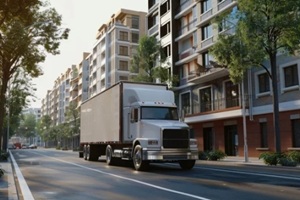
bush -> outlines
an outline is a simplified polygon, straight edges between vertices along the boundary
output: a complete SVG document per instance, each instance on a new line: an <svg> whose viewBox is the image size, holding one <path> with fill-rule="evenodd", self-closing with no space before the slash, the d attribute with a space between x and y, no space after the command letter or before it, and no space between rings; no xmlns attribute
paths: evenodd
<svg viewBox="0 0 300 200"><path fill-rule="evenodd" d="M7 160L9 156L8 152L0 151L0 161L7 161Z"/></svg>
<svg viewBox="0 0 300 200"><path fill-rule="evenodd" d="M273 152L267 152L260 154L259 159L263 159L265 164L270 165L274 165L275 167L278 163L279 164L283 166L298 166L296 165L300 163L300 152L295 151L292 151L288 152L279 153Z"/></svg>
<svg viewBox="0 0 300 200"><path fill-rule="evenodd" d="M275 165L279 164L279 160L282 156L282 154L273 152L265 152L261 154L260 153L259 159L263 159L264 163L268 165L272 165L277 166Z"/></svg>
<svg viewBox="0 0 300 200"><path fill-rule="evenodd" d="M297 166L297 162L296 162L293 160L287 157L284 156L278 159L278 164L281 164L283 166L289 166L293 167Z"/></svg>
<svg viewBox="0 0 300 200"><path fill-rule="evenodd" d="M293 161L299 164L300 164L300 152L298 151L290 151L286 153L287 158L288 158Z"/></svg>
<svg viewBox="0 0 300 200"><path fill-rule="evenodd" d="M207 154L209 153L207 151L203 152L205 151L199 151L198 154L199 160L208 160Z"/></svg>
<svg viewBox="0 0 300 200"><path fill-rule="evenodd" d="M1 178L4 174L4 170L0 168L0 176Z"/></svg>
<svg viewBox="0 0 300 200"><path fill-rule="evenodd" d="M222 159L226 157L227 155L223 152L220 150L211 150L213 151L209 151L207 154L207 160L212 160L214 161Z"/></svg>

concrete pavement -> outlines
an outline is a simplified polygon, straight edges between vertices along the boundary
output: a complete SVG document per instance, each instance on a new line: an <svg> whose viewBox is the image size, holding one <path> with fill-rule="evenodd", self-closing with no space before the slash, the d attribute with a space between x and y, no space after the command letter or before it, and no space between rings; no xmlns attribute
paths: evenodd
<svg viewBox="0 0 300 200"><path fill-rule="evenodd" d="M4 174L0 179L0 199L7 200L16 200L20 199L18 197L16 186L14 173L12 167L11 161L9 158L8 161L2 162L0 162L0 168L4 170Z"/></svg>

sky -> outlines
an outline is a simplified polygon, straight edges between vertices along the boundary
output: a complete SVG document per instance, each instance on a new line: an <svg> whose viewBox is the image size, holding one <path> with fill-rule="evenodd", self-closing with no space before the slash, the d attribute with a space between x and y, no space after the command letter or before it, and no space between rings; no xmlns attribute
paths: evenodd
<svg viewBox="0 0 300 200"><path fill-rule="evenodd" d="M71 29L68 40L62 40L59 49L61 54L53 56L49 54L46 58L45 63L39 63L44 73L45 74L32 80L36 88L35 95L36 97L35 102L31 100L30 107L38 108L41 107L41 100L46 97L47 90L52 90L55 80L63 73L74 64L77 65L82 61L83 52L91 52L93 46L96 42L96 36L98 28L103 24L108 22L112 14L117 13L121 8L125 9L148 12L146 0L112 0L108 1L104 0L49 0L51 7L55 8L60 15L62 15L62 27L69 28Z"/></svg>

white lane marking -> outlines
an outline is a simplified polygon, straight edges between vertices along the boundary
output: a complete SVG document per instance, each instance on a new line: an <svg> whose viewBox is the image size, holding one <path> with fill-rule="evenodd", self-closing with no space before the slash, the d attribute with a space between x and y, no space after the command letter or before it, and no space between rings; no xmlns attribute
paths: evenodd
<svg viewBox="0 0 300 200"><path fill-rule="evenodd" d="M22 195L25 200L34 200L34 198L28 186L26 181L23 176L14 158L11 152L9 150L11 160L12 160L15 171L19 184L21 192Z"/></svg>
<svg viewBox="0 0 300 200"><path fill-rule="evenodd" d="M277 175L268 174L260 173L249 172L237 171L222 169L211 168L205 167L195 167L193 168L204 169L213 171L226 172L240 174L247 175L262 176L266 177L277 178L291 180L299 180L300 182L300 178L298 177L283 176Z"/></svg>
<svg viewBox="0 0 300 200"><path fill-rule="evenodd" d="M133 179L118 175L106 172L88 167L84 166L74 163L66 161L56 158L48 156L34 152L36 154L53 159L58 161L72 165L85 169L100 173L106 175L115 177L121 179L137 183L150 187L165 191L172 193L178 194L184 196L190 197L195 199L206 200L211 200L209 199L191 194L170 189L152 184L145 182Z"/></svg>

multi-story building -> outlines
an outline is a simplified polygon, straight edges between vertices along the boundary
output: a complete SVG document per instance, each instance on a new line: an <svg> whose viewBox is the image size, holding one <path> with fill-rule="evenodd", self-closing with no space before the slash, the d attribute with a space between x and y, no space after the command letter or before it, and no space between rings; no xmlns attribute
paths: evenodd
<svg viewBox="0 0 300 200"><path fill-rule="evenodd" d="M93 48L92 54L90 55L88 59L90 63L89 90L89 95L90 97L102 91L121 80L128 80L130 73L130 62L138 43L140 37L146 34L146 13L142 12L123 9L112 15L110 20L105 24L102 25L99 29L96 37L97 41Z"/></svg>
<svg viewBox="0 0 300 200"><path fill-rule="evenodd" d="M177 98L177 104L185 115L185 121L191 126L198 141L200 150L207 151L214 149L220 149L230 156L244 155L244 144L248 144L249 156L257 156L264 151L275 151L273 120L271 83L264 69L256 68L251 69L240 84L234 84L230 79L228 69L220 68L209 53L209 50L217 40L219 34L234 33L234 21L225 22L228 26L222 26L212 23L213 19L226 11L230 11L235 14L237 7L237 2L233 0L180 0L176 1L168 0L148 0L148 34L159 39L168 54L172 64L172 73L179 75L180 79L178 87L174 88ZM280 76L279 84L280 104L281 145L282 151L295 149L299 151L300 143L300 97L299 86L300 68L299 57L286 57L278 55L278 69Z"/></svg>

